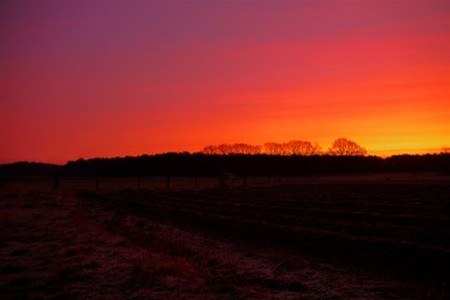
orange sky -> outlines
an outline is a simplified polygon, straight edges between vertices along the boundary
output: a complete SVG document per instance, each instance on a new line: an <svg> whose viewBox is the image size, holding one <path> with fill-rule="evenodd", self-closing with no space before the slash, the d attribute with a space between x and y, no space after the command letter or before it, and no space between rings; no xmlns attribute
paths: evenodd
<svg viewBox="0 0 450 300"><path fill-rule="evenodd" d="M107 157L171 151L196 151L209 144L245 142L259 144L297 139L318 142L325 150L337 137L347 137L367 148L370 154L417 153L437 151L444 146L450 146L450 1L352 1L244 2L90 1L19 1L1 1L0 8L0 163L22 160L31 160L61 163L81 157Z"/></svg>

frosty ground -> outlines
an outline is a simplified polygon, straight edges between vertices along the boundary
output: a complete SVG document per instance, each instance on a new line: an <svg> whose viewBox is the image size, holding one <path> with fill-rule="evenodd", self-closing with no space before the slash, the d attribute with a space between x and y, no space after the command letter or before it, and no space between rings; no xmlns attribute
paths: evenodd
<svg viewBox="0 0 450 300"><path fill-rule="evenodd" d="M448 299L448 273L446 269L449 260L450 189L446 178L416 182L401 180L373 181L336 178L319 182L303 181L260 186L234 187L227 189L212 187L180 190L122 189L101 190L83 189L61 189L54 191L33 185L5 184L1 189L0 212L1 247L0 294L3 299L280 299Z"/></svg>

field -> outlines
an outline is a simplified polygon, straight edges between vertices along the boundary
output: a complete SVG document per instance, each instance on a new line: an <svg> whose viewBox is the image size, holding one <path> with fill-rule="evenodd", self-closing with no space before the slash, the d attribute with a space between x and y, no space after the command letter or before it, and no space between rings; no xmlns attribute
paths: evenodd
<svg viewBox="0 0 450 300"><path fill-rule="evenodd" d="M52 179L3 180L0 202L0 299L449 299L450 293L450 178L429 174L384 174L369 176L281 178L239 178L219 185L216 178L145 178L109 179L82 178L60 179L56 190Z"/></svg>

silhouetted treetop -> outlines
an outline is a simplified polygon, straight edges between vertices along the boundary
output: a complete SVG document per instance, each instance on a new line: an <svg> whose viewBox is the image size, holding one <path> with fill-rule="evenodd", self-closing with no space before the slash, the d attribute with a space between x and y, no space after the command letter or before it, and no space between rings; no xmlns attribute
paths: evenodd
<svg viewBox="0 0 450 300"><path fill-rule="evenodd" d="M317 144L314 145L308 141L294 140L287 143L278 143L270 142L264 144L264 153L271 155L299 155L303 156L320 155L321 153L321 147Z"/></svg>
<svg viewBox="0 0 450 300"><path fill-rule="evenodd" d="M334 141L330 149L329 147L328 153L329 155L338 156L364 156L367 154L367 150L359 145L355 142L352 141L345 138L339 138Z"/></svg>
<svg viewBox="0 0 450 300"><path fill-rule="evenodd" d="M339 156L364 156L367 154L367 150L356 143L345 138L340 138L335 140L331 148L325 153L322 152L321 146L316 143L314 144L308 141L298 140L293 140L285 143L269 142L264 144L263 146L246 144L244 143L230 144L210 145L203 148L201 153L205 154L220 155L243 154L255 155L258 154L264 154L280 156L314 156L326 154L326 155Z"/></svg>
<svg viewBox="0 0 450 300"><path fill-rule="evenodd" d="M443 154L450 154L450 147L445 146L444 145L441 149L440 153Z"/></svg>
<svg viewBox="0 0 450 300"><path fill-rule="evenodd" d="M272 142L269 142L264 144L264 153L271 155L288 155L287 151L287 147L285 147L285 144Z"/></svg>
<svg viewBox="0 0 450 300"><path fill-rule="evenodd" d="M289 142L286 145L288 149L290 154L295 155L311 156L312 155L320 155L321 153L321 148L317 143L313 145L311 142L307 141L294 140Z"/></svg>
<svg viewBox="0 0 450 300"><path fill-rule="evenodd" d="M220 155L241 154L246 155L250 155L261 154L261 149L262 147L258 145L253 145L242 143L237 143L235 144L227 144L213 145L207 146L203 148L202 153L207 154Z"/></svg>

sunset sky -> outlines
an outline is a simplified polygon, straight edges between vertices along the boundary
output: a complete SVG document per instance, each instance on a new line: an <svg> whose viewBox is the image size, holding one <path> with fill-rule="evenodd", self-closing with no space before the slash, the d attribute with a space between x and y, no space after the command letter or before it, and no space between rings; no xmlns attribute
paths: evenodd
<svg viewBox="0 0 450 300"><path fill-rule="evenodd" d="M336 138L346 137L366 147L370 154L421 153L450 146L450 1L330 1L158 1L92 0L66 1L0 1L0 163L27 160L63 163L78 158L123 156L172 151L196 151L210 144L284 142L295 139L317 142L326 150Z"/></svg>

